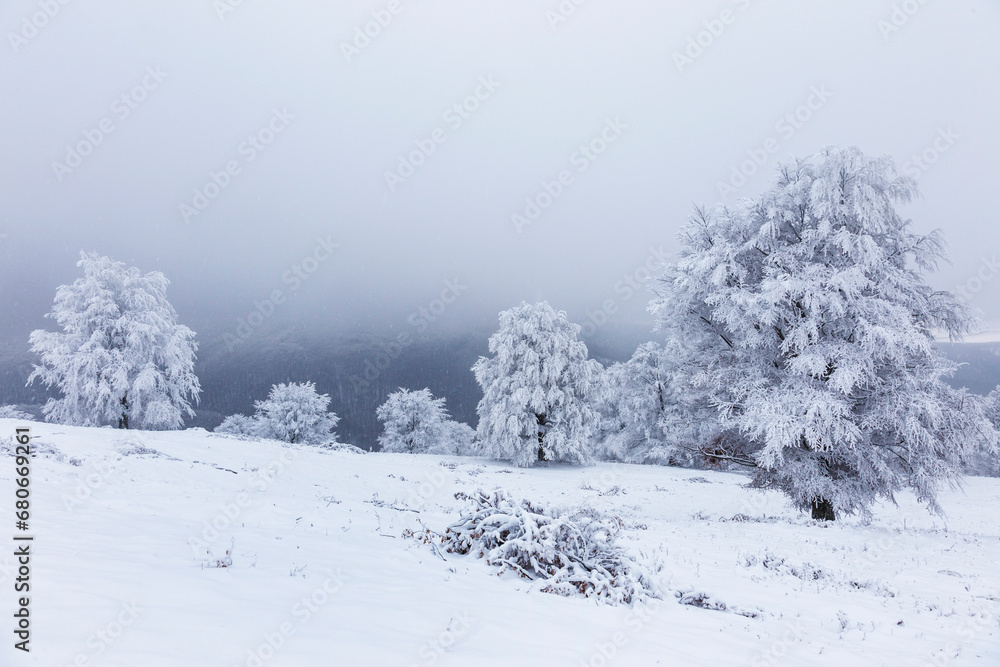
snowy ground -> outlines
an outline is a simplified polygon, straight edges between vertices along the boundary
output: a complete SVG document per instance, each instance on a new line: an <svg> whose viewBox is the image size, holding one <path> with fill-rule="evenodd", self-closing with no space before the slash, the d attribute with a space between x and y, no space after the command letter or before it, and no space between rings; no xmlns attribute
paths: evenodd
<svg viewBox="0 0 1000 667"><path fill-rule="evenodd" d="M0 665L70 666L235 666L588 665L873 665L1000 665L1000 524L1000 479L969 479L964 490L944 495L947 520L932 517L907 495L897 507L881 506L872 525L850 519L822 526L787 508L780 496L744 490L741 475L638 466L550 467L522 470L480 459L319 451L216 437L203 431L148 433L31 424L36 449L56 448L33 463L32 653L12 649L13 556L0 556L0 608L6 621ZM405 528L444 528L463 507L453 493L499 486L521 496L568 505L586 503L625 520L624 544L636 554L661 551L670 590L703 593L727 606L727 612L680 605L671 594L660 604L614 607L532 591L529 581L497 575L473 556L439 559L425 546L400 536ZM0 466L0 511L8 541L13 534L13 459ZM205 567L234 544L231 567ZM17 423L0 419L0 434L12 434Z"/></svg>

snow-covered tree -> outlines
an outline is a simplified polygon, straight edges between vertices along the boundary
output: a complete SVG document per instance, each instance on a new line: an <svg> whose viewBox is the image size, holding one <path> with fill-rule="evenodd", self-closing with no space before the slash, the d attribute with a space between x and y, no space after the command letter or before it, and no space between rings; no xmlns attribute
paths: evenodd
<svg viewBox="0 0 1000 667"><path fill-rule="evenodd" d="M402 388L390 395L385 403L378 408L376 414L384 428L378 440L384 452L454 454L468 453L471 443L471 427L453 421L446 410L444 398L434 398L429 389L410 391Z"/></svg>
<svg viewBox="0 0 1000 667"><path fill-rule="evenodd" d="M675 344L667 348L651 342L639 346L629 361L610 365L601 376L601 390L597 405L602 418L601 441L600 448L603 458L631 463L649 463L691 466L700 465L699 445L705 445L715 437L717 429L711 413L706 420L704 393L689 384L688 375L683 372L684 351Z"/></svg>
<svg viewBox="0 0 1000 667"><path fill-rule="evenodd" d="M31 348L42 359L28 378L28 384L36 380L59 389L64 397L49 400L43 410L48 421L74 425L111 425L119 428L174 429L182 427L184 416L194 416L190 401L197 402L201 387L194 372L196 346L194 332L177 322L177 314L165 297L169 282L160 271L146 274L107 257L81 252L78 264L85 276L58 288L50 317L62 328L62 332L35 330L30 337Z"/></svg>
<svg viewBox="0 0 1000 667"><path fill-rule="evenodd" d="M1000 477L1000 451L983 451L976 459L968 469L970 474L996 477ZM980 398L983 408L994 427L1000 432L1000 385L988 395Z"/></svg>
<svg viewBox="0 0 1000 667"><path fill-rule="evenodd" d="M547 302L531 305L526 303L499 314L500 328L489 340L490 357L481 357L472 369L485 395L476 409L480 418L477 439L481 454L526 467L539 460L587 463L592 459L592 440L598 425L598 414L593 410L591 391L601 367L596 361L589 360L586 345L577 339L581 327L569 322L564 311L555 312Z"/></svg>
<svg viewBox="0 0 1000 667"><path fill-rule="evenodd" d="M273 385L266 401L255 401L256 419L261 437L269 438L291 443L314 444L322 444L336 439L334 429L341 418L327 410L331 398L325 394L318 394L312 382Z"/></svg>
<svg viewBox="0 0 1000 667"><path fill-rule="evenodd" d="M313 382L272 385L267 401L255 401L255 414L251 416L237 414L229 416L216 428L214 432L243 436L254 439L272 439L291 443L312 444L326 444L336 440L335 428L340 419L336 414L326 411L331 400L327 394L318 395Z"/></svg>
<svg viewBox="0 0 1000 667"><path fill-rule="evenodd" d="M435 454L465 456L471 456L475 454L474 438L476 432L468 424L451 419L447 419L443 425L443 434L441 445L430 449L429 453Z"/></svg>
<svg viewBox="0 0 1000 667"><path fill-rule="evenodd" d="M383 425L383 432L378 439L383 452L423 453L441 439L441 425L446 417L445 398L434 398L428 388L414 392L402 388L389 395L388 399L377 409L376 416Z"/></svg>
<svg viewBox="0 0 1000 667"><path fill-rule="evenodd" d="M781 166L777 184L761 196L736 207L697 211L682 233L680 260L661 277L651 308L668 338L691 349L691 382L711 391L724 435L713 455L759 468L755 486L784 490L798 507L812 510L814 518L833 519L836 512L869 514L872 503L907 487L937 512L936 491L942 481L955 481L961 469L981 447L995 448L997 434L980 403L943 382L957 367L934 346L934 332L942 331L957 339L975 322L967 309L950 294L932 289L923 278L944 258L941 232L919 235L894 207L915 195L914 181L897 175L890 159L865 157L858 149L829 149L810 158Z"/></svg>
<svg viewBox="0 0 1000 667"><path fill-rule="evenodd" d="M988 395L984 399L985 407L992 422L1000 429L1000 385Z"/></svg>

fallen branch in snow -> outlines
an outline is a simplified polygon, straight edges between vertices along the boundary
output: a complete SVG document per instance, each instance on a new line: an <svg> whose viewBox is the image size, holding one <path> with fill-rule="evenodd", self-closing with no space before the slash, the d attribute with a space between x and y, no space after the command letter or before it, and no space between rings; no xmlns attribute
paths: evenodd
<svg viewBox="0 0 1000 667"><path fill-rule="evenodd" d="M705 593L695 593L691 592L685 593L677 591L676 595L680 604L710 610L732 613L750 618L759 618L762 613L758 610L751 610L728 606L727 604L716 599Z"/></svg>
<svg viewBox="0 0 1000 667"><path fill-rule="evenodd" d="M659 598L662 594L653 579L653 573L629 556L615 542L623 524L617 517L606 517L589 508L569 513L546 509L529 501L514 501L499 490L488 494L480 490L473 495L457 494L455 498L474 501L475 506L441 534L424 526L422 531L405 530L404 536L414 538L436 549L439 544L446 552L461 554L473 553L491 565L498 566L536 583L541 591L567 596L593 597L614 604L628 604L646 598Z"/></svg>
<svg viewBox="0 0 1000 667"><path fill-rule="evenodd" d="M431 540L425 542L430 546L433 553L439 558L443 561L447 562L446 558L440 551L440 550L435 542ZM425 532L436 535L441 538L440 534L433 531L427 528L423 523L418 520L424 528ZM404 537L406 536L404 532Z"/></svg>
<svg viewBox="0 0 1000 667"><path fill-rule="evenodd" d="M401 507L396 504L391 504L381 500L378 497L377 492L370 501L362 501L365 503L374 505L375 507L391 509L402 512L411 512L420 514L419 510L409 508Z"/></svg>

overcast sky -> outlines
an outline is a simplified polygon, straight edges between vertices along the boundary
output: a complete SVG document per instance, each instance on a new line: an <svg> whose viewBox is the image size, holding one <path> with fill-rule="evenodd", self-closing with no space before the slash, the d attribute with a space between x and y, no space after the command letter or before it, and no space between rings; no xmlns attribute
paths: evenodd
<svg viewBox="0 0 1000 667"><path fill-rule="evenodd" d="M525 300L547 299L582 324L609 305L611 319L643 321L647 295L628 286L664 255L674 255L677 231L695 205L755 195L770 182L776 161L811 154L828 145L856 145L870 154L888 154L918 179L924 198L904 208L918 230L944 229L953 259L932 281L947 290L962 286L990 320L1000 320L997 207L1000 143L1000 2L983 0L894 4L888 0L654 2L647 0L584 0L579 6L554 0L354 2L218 0L72 2L15 0L0 9L0 115L0 313L8 334L41 325L57 286L75 279L78 251L96 251L171 278L170 297L186 325L218 335L282 289L272 321L311 321L332 331L418 327L441 332L493 324L497 311ZM755 155L762 163L744 183L732 173ZM910 161L924 153L932 165Z"/></svg>

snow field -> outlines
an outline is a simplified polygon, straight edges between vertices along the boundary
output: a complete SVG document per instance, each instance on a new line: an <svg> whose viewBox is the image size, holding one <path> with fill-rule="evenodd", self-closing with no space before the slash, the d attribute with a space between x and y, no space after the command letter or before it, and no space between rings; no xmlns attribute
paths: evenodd
<svg viewBox="0 0 1000 667"><path fill-rule="evenodd" d="M54 449L33 462L32 652L27 656L6 644L0 651L0 664L241 667L332 665L556 665L601 667L615 665L1000 665L1000 531L993 516L1000 501L1000 479L970 478L963 489L941 494L947 520L931 516L909 494L899 497L899 506L879 505L870 525L850 518L822 525L787 507L783 495L746 490L741 475L648 466L609 464L519 469L484 459L402 454L356 454L214 436L198 429L179 432L135 432L31 423L36 450ZM587 504L624 520L622 544L636 557L662 558L667 588L712 609L678 604L676 596L627 608L538 593L527 580L496 572L475 558L449 555L444 562L427 547L400 537L406 528L444 529L465 507L452 494L496 487L541 502L565 505ZM11 588L12 557L0 557L0 606L8 619L16 601ZM13 461L0 465L0 512L11 524ZM0 419L0 433L12 433L21 422ZM232 546L231 567L211 567Z"/></svg>

